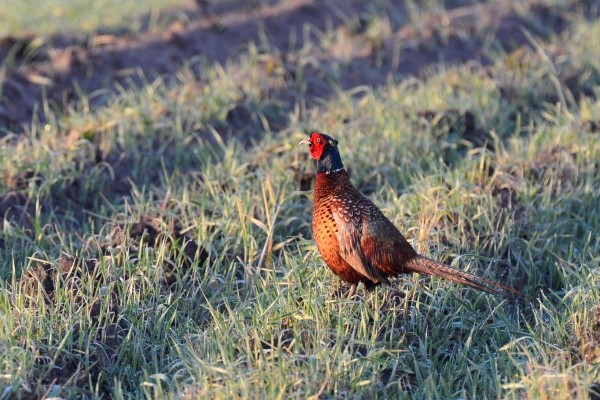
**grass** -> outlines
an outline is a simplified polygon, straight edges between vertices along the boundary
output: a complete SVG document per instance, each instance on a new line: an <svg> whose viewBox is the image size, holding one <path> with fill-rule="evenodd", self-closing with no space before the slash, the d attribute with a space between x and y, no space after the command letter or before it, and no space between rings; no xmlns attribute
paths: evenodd
<svg viewBox="0 0 600 400"><path fill-rule="evenodd" d="M141 17L148 16L148 27L152 28L160 26L161 17L159 12L161 8L180 5L182 1L170 0L156 0L146 1L142 8L135 0L104 0L91 3L80 0L59 1L55 0L39 3L32 1L23 1L10 0L0 3L0 36L5 36L11 34L17 36L34 33L40 35L47 35L67 30L80 35L96 31L100 29L136 33L145 26Z"/></svg>
<svg viewBox="0 0 600 400"><path fill-rule="evenodd" d="M169 83L159 80L116 93L105 106L94 109L76 103L65 113L49 112L49 120L21 134L9 134L0 139L1 190L11 202L0 231L0 298L0 384L2 397L222 398L586 398L600 380L600 281L599 277L600 183L600 58L600 23L574 14L569 30L547 39L535 38L538 48L495 53L491 65L438 65L419 79L392 81L383 87L339 92L313 109L285 108L275 94L278 87L293 87L301 101L309 68L294 77L284 73L282 56L251 48L237 61L193 71L194 59ZM298 143L309 129L320 129L340 140L341 152L355 185L375 201L421 253L524 290L533 300L514 303L423 276L401 277L394 288L380 288L351 300L335 295L339 282L318 256L310 234L311 195L303 190L314 166ZM314 61L306 51L331 46L329 40L307 44L293 58L300 68Z"/></svg>

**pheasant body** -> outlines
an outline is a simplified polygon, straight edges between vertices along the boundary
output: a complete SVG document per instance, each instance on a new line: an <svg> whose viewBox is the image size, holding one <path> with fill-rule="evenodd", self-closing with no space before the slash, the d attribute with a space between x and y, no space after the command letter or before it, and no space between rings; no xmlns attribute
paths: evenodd
<svg viewBox="0 0 600 400"><path fill-rule="evenodd" d="M362 282L368 289L380 284L390 284L389 279L400 274L416 272L437 276L484 291L497 294L520 294L519 292L500 284L445 265L420 255L416 252L396 227L388 220L377 206L355 189L350 182L348 174L344 168L337 147L337 141L327 135L315 132L310 138L301 142L310 146L311 156L318 160L317 172L315 181L313 205L313 235L319 252L331 270L343 280L353 285L350 293L354 293L356 285Z"/></svg>

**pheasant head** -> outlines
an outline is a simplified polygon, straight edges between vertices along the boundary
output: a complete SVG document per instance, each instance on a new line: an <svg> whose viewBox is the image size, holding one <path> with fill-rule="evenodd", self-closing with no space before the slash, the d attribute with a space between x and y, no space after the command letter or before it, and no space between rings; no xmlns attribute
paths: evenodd
<svg viewBox="0 0 600 400"><path fill-rule="evenodd" d="M331 173L332 172L338 172L344 169L337 145L338 145L338 141L331 137L325 134L317 132L312 132L309 138L301 141L300 144L304 144L309 145L310 157L318 161L317 166L317 172Z"/></svg>

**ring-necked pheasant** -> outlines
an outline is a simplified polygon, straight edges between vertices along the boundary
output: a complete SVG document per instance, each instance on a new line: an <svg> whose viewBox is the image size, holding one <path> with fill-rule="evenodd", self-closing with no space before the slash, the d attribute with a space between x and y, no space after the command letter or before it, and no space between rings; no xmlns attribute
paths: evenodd
<svg viewBox="0 0 600 400"><path fill-rule="evenodd" d="M311 158L318 160L313 203L313 235L319 252L331 270L343 280L351 284L349 296L353 295L359 282L362 282L368 290L379 284L390 284L389 279L403 273L421 273L439 277L493 294L512 295L522 295L520 292L500 284L448 266L418 254L399 231L372 202L356 190L350 182L348 174L344 168L338 149L338 141L327 135L314 131L309 138L299 143L309 145Z"/></svg>

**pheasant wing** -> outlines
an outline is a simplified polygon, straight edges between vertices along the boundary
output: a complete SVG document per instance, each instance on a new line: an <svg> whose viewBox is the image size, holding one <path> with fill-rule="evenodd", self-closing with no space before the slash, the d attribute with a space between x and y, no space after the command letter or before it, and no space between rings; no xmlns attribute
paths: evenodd
<svg viewBox="0 0 600 400"><path fill-rule="evenodd" d="M361 248L364 255L376 269L387 275L395 276L399 273L410 272L405 270L405 266L408 261L417 256L416 252L392 222L388 220L382 212L369 200L364 198L361 210L365 217L365 222L361 239Z"/></svg>
<svg viewBox="0 0 600 400"><path fill-rule="evenodd" d="M336 198L333 199L331 207L337 229L336 233L339 245L340 256L358 272L374 282L381 282L389 284L389 280L370 261L365 255L362 249L361 244L363 229L363 213L357 201L347 198Z"/></svg>

